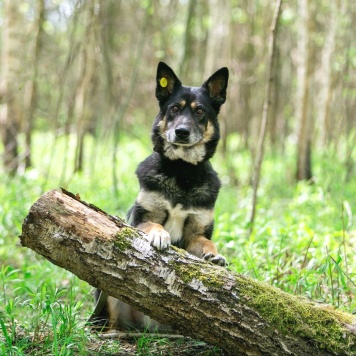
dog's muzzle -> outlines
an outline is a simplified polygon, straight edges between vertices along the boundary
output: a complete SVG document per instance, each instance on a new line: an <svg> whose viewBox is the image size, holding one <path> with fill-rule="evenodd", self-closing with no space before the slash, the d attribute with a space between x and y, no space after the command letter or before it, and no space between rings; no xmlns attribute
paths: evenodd
<svg viewBox="0 0 356 356"><path fill-rule="evenodd" d="M176 127L168 129L166 133L167 141L175 146L183 146L188 147L192 146L196 144L201 140L201 136L198 131L191 127L191 126L184 123L179 123Z"/></svg>

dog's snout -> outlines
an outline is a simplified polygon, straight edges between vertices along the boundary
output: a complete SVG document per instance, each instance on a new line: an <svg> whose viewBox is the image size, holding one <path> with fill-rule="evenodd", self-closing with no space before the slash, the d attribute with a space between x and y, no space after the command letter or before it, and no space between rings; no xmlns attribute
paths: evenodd
<svg viewBox="0 0 356 356"><path fill-rule="evenodd" d="M182 139L187 139L189 137L190 133L190 128L185 125L180 125L175 129L175 133L177 137L177 138Z"/></svg>

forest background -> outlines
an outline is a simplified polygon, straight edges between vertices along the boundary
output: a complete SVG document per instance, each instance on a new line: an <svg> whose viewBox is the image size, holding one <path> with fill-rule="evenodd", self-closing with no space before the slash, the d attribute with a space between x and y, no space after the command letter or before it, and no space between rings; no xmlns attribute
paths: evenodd
<svg viewBox="0 0 356 356"><path fill-rule="evenodd" d="M150 129L158 108L154 94L157 63L162 60L174 69L184 84L198 86L220 67L227 66L230 71L228 97L219 117L222 139L213 163L224 185L217 204L214 239L222 253L227 256L232 270L249 275L284 289L356 313L356 266L356 225L354 215L356 207L355 151L356 129L356 4L353 0L283 1L279 18L271 80L267 77L270 28L276 3L266 0L140 0L131 1L97 0L5 0L0 2L0 45L1 57L0 80L0 259L1 263L0 308L0 346L21 353L38 347L21 336L26 329L42 348L56 354L88 349L88 337L81 334L80 326L92 308L89 286L19 246L17 237L21 232L21 225L31 205L44 191L62 186L109 212L123 217L135 198L138 188L134 172L138 163L152 152ZM252 184L260 134L266 81L270 81L270 97L260 183L255 218L252 225L253 191ZM72 337L79 337L73 347Z"/></svg>

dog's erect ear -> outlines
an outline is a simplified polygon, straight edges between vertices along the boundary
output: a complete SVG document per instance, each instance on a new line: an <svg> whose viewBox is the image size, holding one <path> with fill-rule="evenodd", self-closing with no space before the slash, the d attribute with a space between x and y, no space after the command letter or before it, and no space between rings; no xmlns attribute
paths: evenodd
<svg viewBox="0 0 356 356"><path fill-rule="evenodd" d="M178 78L171 68L163 62L159 62L157 69L156 85L156 97L160 103L164 102L169 98L172 93L174 89L182 85L181 81Z"/></svg>
<svg viewBox="0 0 356 356"><path fill-rule="evenodd" d="M227 89L229 73L228 68L224 67L214 73L203 85L209 92L210 97L214 104L218 105L219 107L225 102L226 98L226 89Z"/></svg>

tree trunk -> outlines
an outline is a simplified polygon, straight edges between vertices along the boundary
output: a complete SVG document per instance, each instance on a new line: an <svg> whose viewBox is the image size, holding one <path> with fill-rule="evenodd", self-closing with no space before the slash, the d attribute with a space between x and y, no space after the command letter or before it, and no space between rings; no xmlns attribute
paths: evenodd
<svg viewBox="0 0 356 356"><path fill-rule="evenodd" d="M55 264L74 273L80 278L111 295L130 304L159 321L169 324L181 334L200 339L217 346L234 355L351 355L356 353L355 316L290 295L273 287L234 273L193 256L177 248L171 248L165 252L160 252L151 247L143 233L127 225L121 220L109 215L97 208L81 201L74 195L53 190L43 195L32 207L23 224L21 243L47 258Z"/></svg>
<svg viewBox="0 0 356 356"><path fill-rule="evenodd" d="M197 5L196 1L192 0L189 1L187 17L186 28L183 47L183 56L181 61L179 75L181 78L185 78L187 74L188 76L189 61L193 56L193 48L194 44L193 31L192 27Z"/></svg>
<svg viewBox="0 0 356 356"><path fill-rule="evenodd" d="M116 199L119 197L119 180L117 172L117 168L119 165L119 154L118 156L120 132L123 120L126 112L132 99L139 74L139 70L143 55L143 51L147 37L147 33L151 18L151 4L150 2L146 9L140 30L138 40L136 46L134 58L132 60L132 67L130 75L130 80L124 95L123 96L118 112L115 116L113 124L113 137L112 135L113 143L112 166L112 172L113 188Z"/></svg>
<svg viewBox="0 0 356 356"><path fill-rule="evenodd" d="M36 7L36 14L37 18L34 25L34 31L36 32L32 54L32 63L33 67L32 72L32 77L29 83L29 88L27 107L26 119L24 123L24 128L26 140L26 146L25 167L27 168L31 167L32 163L31 158L31 146L33 125L35 117L34 117L36 105L38 100L38 82L39 57L42 45L43 28L43 24L45 20L45 0L37 0Z"/></svg>
<svg viewBox="0 0 356 356"><path fill-rule="evenodd" d="M252 233L254 226L254 222L256 213L257 201L258 197L257 196L264 153L264 147L269 114L270 108L270 104L272 100L272 92L271 87L274 81L274 67L276 52L276 39L278 31L279 19L281 11L281 6L282 0L276 0L275 9L270 31L269 44L268 58L266 72L266 77L264 102L260 127L259 137L256 150L252 183L253 187L253 198L251 215L250 220L250 234Z"/></svg>
<svg viewBox="0 0 356 356"><path fill-rule="evenodd" d="M206 32L207 36L206 47L206 52L203 56L203 63L199 63L201 67L195 68L200 72L204 69L204 78L207 78L219 68L225 65L229 55L230 49L228 44L229 42L230 24L230 20L229 18L231 13L230 2L225 0L212 0L204 2L209 10L208 12L210 20L209 21L209 26ZM195 56L197 56L204 51L195 52ZM206 17L208 13L203 13L199 16ZM187 75L191 71L187 68ZM220 55L212 55L217 52ZM194 18L193 21L197 21Z"/></svg>
<svg viewBox="0 0 356 356"><path fill-rule="evenodd" d="M81 56L81 73L77 89L75 101L75 112L77 120L76 131L77 136L74 173L83 171L84 159L84 144L85 136L88 131L89 124L93 111L92 104L94 96L93 94L95 90L95 79L97 66L96 51L96 37L98 24L97 16L95 12L95 8L97 4L95 0L89 0L84 4L86 18L85 23L85 40L82 45Z"/></svg>
<svg viewBox="0 0 356 356"><path fill-rule="evenodd" d="M298 137L297 166L297 172L296 174L297 180L308 180L312 178L311 157L312 117L309 114L309 94L311 70L310 39L311 28L310 9L309 0L302 0L300 3L301 26L300 45L300 61L298 71L298 90L297 111L296 115L299 127Z"/></svg>
<svg viewBox="0 0 356 356"><path fill-rule="evenodd" d="M231 58L238 58L238 61L233 62L233 69L237 78L234 85L229 85L230 98L237 98L234 100L229 100L225 103L226 107L225 109L229 114L225 119L226 133L238 132L242 135L244 149L254 148L254 144L248 140L253 136L251 133L252 123L254 118L253 101L254 85L256 85L256 67L259 60L257 59L255 42L253 39L257 37L256 25L257 19L256 8L257 4L253 1L245 0L241 2L241 9L248 19L248 23L244 26L240 23L233 20L233 12L231 12L230 27L230 48ZM234 76L230 79L234 81ZM236 115L231 113L236 112Z"/></svg>
<svg viewBox="0 0 356 356"><path fill-rule="evenodd" d="M324 148L328 145L335 129L335 124L330 121L330 113L333 89L334 84L333 75L333 63L335 52L336 37L338 25L338 9L340 9L340 4L337 0L330 2L330 16L328 26L328 32L326 36L325 42L322 55L321 70L321 91L320 96L319 123L321 130L321 141ZM341 135L341 132L337 132L335 136Z"/></svg>
<svg viewBox="0 0 356 356"><path fill-rule="evenodd" d="M0 125L3 131L2 136L4 148L4 164L5 170L11 174L15 174L19 166L19 159L18 136L20 129L23 102L22 99L23 94L21 91L23 84L23 79L21 74L22 66L21 60L25 54L22 53L23 43L23 16L20 10L21 6L21 1L17 0L8 0L4 2L4 7L3 42L2 59L1 68L4 91L4 107L1 114Z"/></svg>

